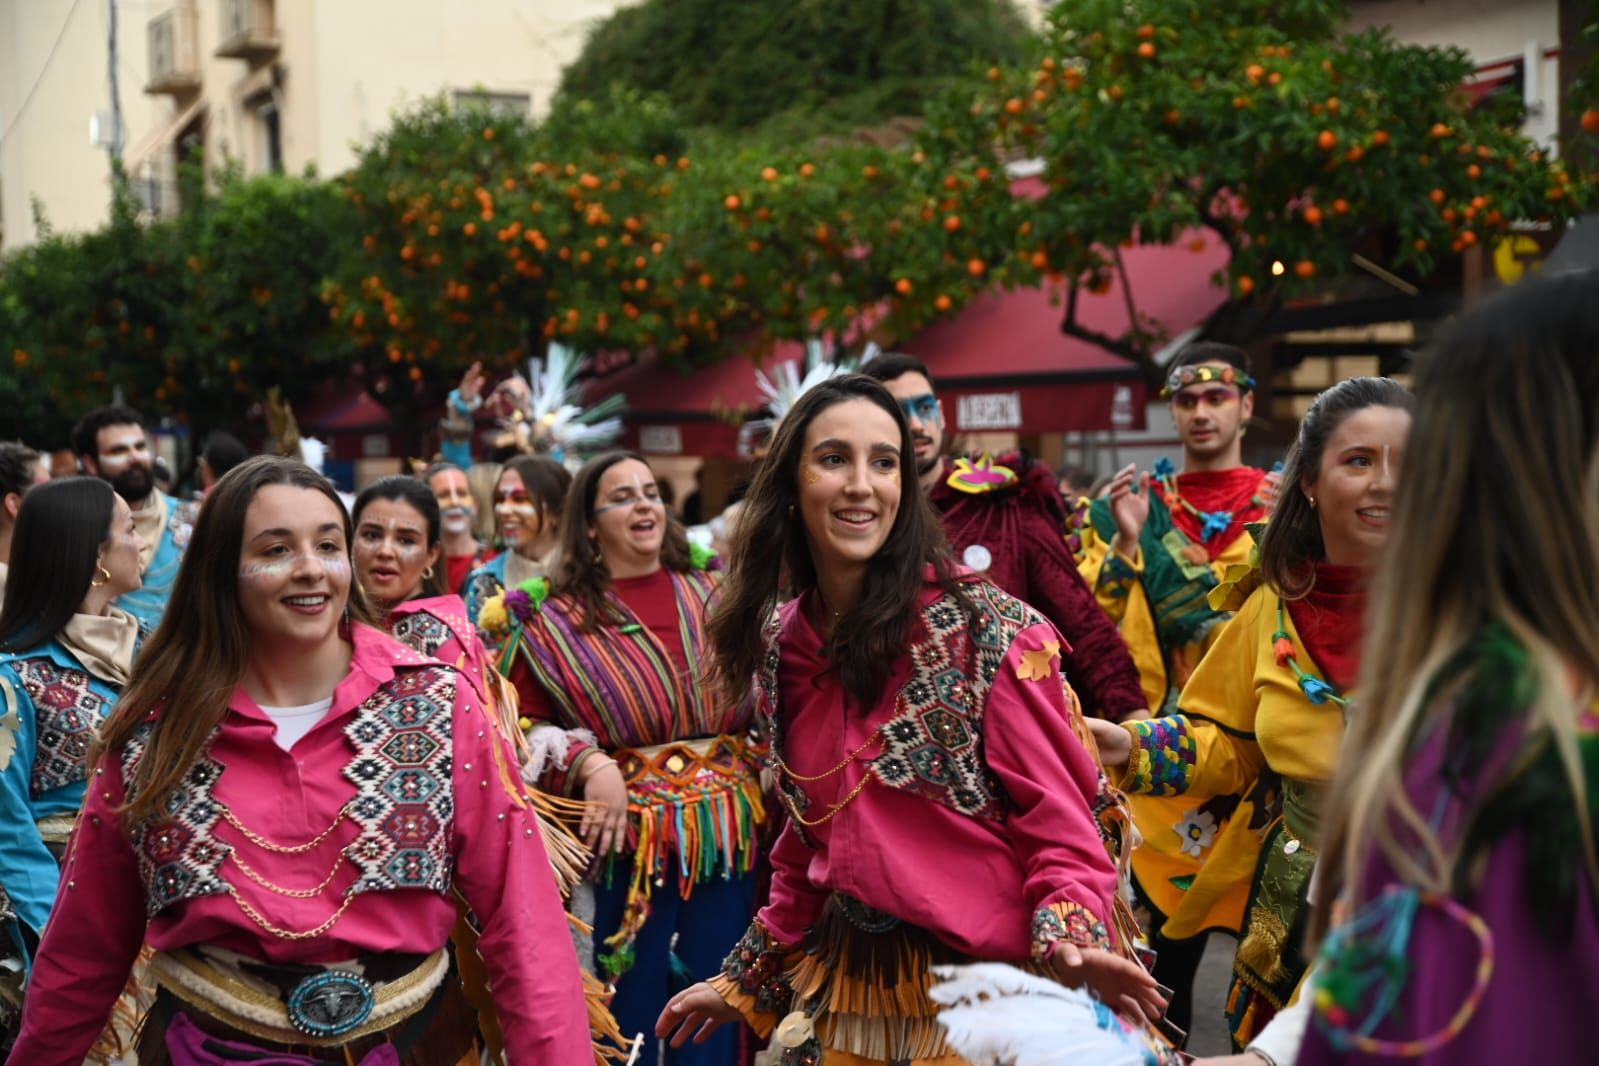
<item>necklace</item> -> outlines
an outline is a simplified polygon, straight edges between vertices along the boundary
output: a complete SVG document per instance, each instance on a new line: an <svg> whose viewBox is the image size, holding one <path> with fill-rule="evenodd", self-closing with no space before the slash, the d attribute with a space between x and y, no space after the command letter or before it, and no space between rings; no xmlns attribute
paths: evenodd
<svg viewBox="0 0 1599 1066"><path fill-rule="evenodd" d="M873 742L884 742L881 734L875 729L863 743L833 767L817 775L805 775L797 773L788 766L774 746L772 758L780 774L793 782L795 789L803 793L800 782L818 782L835 776L857 761ZM791 798L781 790L779 791L790 814L804 826L815 827L824 824L834 818L862 792L873 777L869 766L851 792L835 803L831 804L822 816L813 820L805 818Z"/></svg>
<svg viewBox="0 0 1599 1066"><path fill-rule="evenodd" d="M1278 626L1272 637L1274 655L1278 664L1291 670L1302 692L1312 704L1319 705L1331 702L1344 707L1350 702L1330 682L1306 672L1297 661L1292 641L1287 632L1286 610L1283 602L1279 599L1278 610Z"/></svg>

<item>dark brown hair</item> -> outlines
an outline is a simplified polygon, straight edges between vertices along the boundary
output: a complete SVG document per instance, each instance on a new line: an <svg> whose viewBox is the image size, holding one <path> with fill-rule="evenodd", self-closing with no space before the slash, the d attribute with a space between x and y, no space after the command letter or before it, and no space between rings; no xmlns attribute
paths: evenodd
<svg viewBox="0 0 1599 1066"><path fill-rule="evenodd" d="M816 587L818 577L802 521L794 514L799 502L799 468L808 427L822 411L854 399L870 402L891 416L898 430L901 499L892 529L877 555L870 562L857 606L837 622L824 650L843 687L863 711L876 702L894 664L908 650L929 564L940 586L966 604L969 600L958 584L941 523L919 488L913 441L899 405L877 380L855 373L825 381L806 391L777 426L769 453L760 464L733 531L729 572L710 622L718 682L729 699L742 701L765 655L763 630L782 593L784 575L794 596Z"/></svg>
<svg viewBox="0 0 1599 1066"><path fill-rule="evenodd" d="M641 454L625 451L612 451L588 460L573 479L566 508L561 515L558 544L551 577L552 591L570 599L577 609L573 614L579 631L590 632L602 625L626 622L606 598L611 579L607 567L597 554L589 532L600 481L610 468L625 460L635 460L649 467L649 463ZM666 525L661 550L661 563L666 569L685 573L692 565L685 529L662 502Z"/></svg>
<svg viewBox="0 0 1599 1066"><path fill-rule="evenodd" d="M1303 491L1302 484L1316 482L1328 438L1346 418L1357 411L1378 406L1414 411L1415 401L1410 392L1392 378L1356 377L1341 382L1319 393L1299 425L1297 436L1287 455L1281 478L1281 491L1260 545L1261 575L1266 584L1286 600L1307 596L1314 581L1314 572L1307 564L1326 558L1319 518Z"/></svg>
<svg viewBox="0 0 1599 1066"><path fill-rule="evenodd" d="M367 486L358 496L352 509L352 526L358 526L361 516L369 504L376 500L405 503L413 508L423 520L428 551L438 547L441 541L441 517L437 499L428 485L421 479L404 475L392 475L380 479ZM424 575L419 586L418 598L440 596L447 593L445 573L447 566L441 552L440 558Z"/></svg>
<svg viewBox="0 0 1599 1066"><path fill-rule="evenodd" d="M101 732L91 763L103 754L120 751L153 710L159 708L145 750L127 784L129 799L122 813L128 827L161 815L171 792L180 785L221 720L247 665L250 636L239 602L239 575L245 518L249 506L261 489L279 485L318 491L334 504L341 516L352 575L346 613L351 620L370 623L372 617L353 573L351 520L330 481L301 462L277 456L258 456L241 463L218 481L203 503L172 590L171 607L143 648L123 695Z"/></svg>
<svg viewBox="0 0 1599 1066"><path fill-rule="evenodd" d="M521 479L525 489L539 509L543 521L547 522L560 516L572 483L572 475L560 463L549 457L516 454L505 461L495 479L496 490L506 471L515 471Z"/></svg>
<svg viewBox="0 0 1599 1066"><path fill-rule="evenodd" d="M0 651L15 652L29 650L55 638L78 610L95 577L100 548L105 544L116 505L115 495L109 483L95 477L80 476L54 480L27 490L18 514L11 548L9 576L0 613Z"/></svg>

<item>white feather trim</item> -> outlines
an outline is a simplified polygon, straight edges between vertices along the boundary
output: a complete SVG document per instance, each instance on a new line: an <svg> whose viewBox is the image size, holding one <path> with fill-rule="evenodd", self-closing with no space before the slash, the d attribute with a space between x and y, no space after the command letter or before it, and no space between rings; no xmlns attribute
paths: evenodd
<svg viewBox="0 0 1599 1066"><path fill-rule="evenodd" d="M947 1007L937 1016L946 1029L949 1047L978 1066L1003 1063L1007 1066L1141 1066L1148 1061L1146 1050L1122 1028L1118 1018L1085 991L1070 988L1001 963L934 967L935 974L943 980L929 992L931 999Z"/></svg>
<svg viewBox="0 0 1599 1066"><path fill-rule="evenodd" d="M536 725L527 735L529 753L521 769L521 776L527 784L536 786L545 771L552 766L557 769L565 769L568 763L571 747L574 741L596 745L597 741L593 733L584 729L567 730L553 725Z"/></svg>

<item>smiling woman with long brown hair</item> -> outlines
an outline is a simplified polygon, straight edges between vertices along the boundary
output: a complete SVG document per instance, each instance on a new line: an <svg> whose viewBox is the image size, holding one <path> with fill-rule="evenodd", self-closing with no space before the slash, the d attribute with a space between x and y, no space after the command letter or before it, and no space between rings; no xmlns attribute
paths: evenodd
<svg viewBox="0 0 1599 1066"><path fill-rule="evenodd" d="M937 519L917 485L913 446L905 418L889 393L871 378L853 374L814 385L784 417L754 481L735 537L728 584L712 625L719 674L729 701L754 693L769 728L779 791L790 817L772 851L772 895L718 976L672 998L656 1027L677 1047L742 1017L764 1037L791 1011L778 1036L791 1060L847 1066L876 1063L957 1065L927 994L933 965L970 960L1017 962L1071 984L1088 984L1116 1009L1141 1019L1161 1010L1153 978L1113 949L1115 874L1090 809L1099 769L1072 729L1078 711L1060 670L1061 637L1036 611L951 563Z"/></svg>
<svg viewBox="0 0 1599 1066"><path fill-rule="evenodd" d="M152 970L161 991L139 1041L141 1065L292 1055L343 1062L383 1047L389 1060L431 1066L475 1056L475 1021L461 994L448 944L459 891L483 926L481 947L513 1063L568 1066L591 1057L579 973L541 837L512 771L515 762L471 689L453 669L424 658L368 625L360 588L351 586L351 520L327 480L296 461L260 456L231 470L206 498L176 582L173 600L104 731L91 787L69 850L61 899L40 947L14 1061L47 1066L77 1062L99 1032L142 944L155 948Z"/></svg>

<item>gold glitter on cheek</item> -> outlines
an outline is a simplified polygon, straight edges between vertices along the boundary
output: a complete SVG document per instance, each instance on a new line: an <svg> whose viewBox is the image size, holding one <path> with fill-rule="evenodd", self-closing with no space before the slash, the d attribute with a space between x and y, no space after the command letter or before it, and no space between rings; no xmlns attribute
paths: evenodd
<svg viewBox="0 0 1599 1066"><path fill-rule="evenodd" d="M805 475L805 480L806 484L817 484L820 480L820 476L815 470L808 470Z"/></svg>

